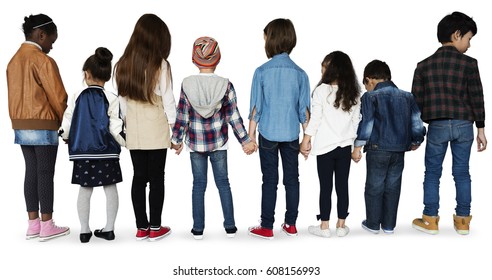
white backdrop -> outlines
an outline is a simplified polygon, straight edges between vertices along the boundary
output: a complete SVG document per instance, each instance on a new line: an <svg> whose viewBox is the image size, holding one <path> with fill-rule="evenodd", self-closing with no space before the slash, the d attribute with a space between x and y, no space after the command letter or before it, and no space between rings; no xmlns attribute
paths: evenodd
<svg viewBox="0 0 492 280"><path fill-rule="evenodd" d="M455 194L449 153L444 164L441 193L441 219L439 236L430 236L411 229L411 220L421 216L424 147L407 155L396 231L394 235L372 235L361 228L360 223L365 217L363 194L365 177L365 156L359 164L352 164L350 179L350 214L346 223L352 230L348 237L324 239L309 235L307 226L317 223L315 216L318 212L318 184L315 157L300 161L301 197L298 222L299 236L291 238L280 231L285 205L283 185L279 185L274 240L268 241L247 236L247 227L257 224L260 215L261 177L258 153L246 157L232 134L229 152L229 173L235 206L236 221L239 231L234 239L227 239L223 230L219 198L211 173L206 198L206 227L203 241L195 241L189 232L192 226L191 207L191 172L188 151L176 156L172 151L168 154L166 170L166 194L162 224L171 226L173 233L157 243L134 241L135 227L130 195L132 168L128 151L123 149L121 161L125 180L119 185L120 207L116 223L116 240L109 242L93 237L89 244L79 243L79 224L76 207L78 186L70 184L72 164L68 159L66 146L60 143L55 178L55 219L58 224L71 226L71 235L44 243L23 240L27 224L23 192L24 163L20 148L13 144L13 134L7 108L7 89L5 75L0 78L0 125L1 129L0 150L3 159L0 194L1 227L0 231L1 279L36 277L40 279L107 279L115 277L165 279L217 279L211 276L173 276L173 270L179 268L252 268L258 271L258 276L236 276L229 279L325 279L332 277L374 279L392 277L407 279L422 277L429 279L460 279L467 277L485 279L491 276L487 254L492 250L490 214L492 210L488 162L490 150L478 154L474 145L471 157L473 193L471 232L469 236L459 236L453 229L452 218ZM491 67L490 38L492 23L483 1L411 1L401 2L377 0L369 1L150 1L26 1L2 2L0 12L0 29L3 37L0 55L0 68L4 74L8 62L24 39L21 27L25 16L40 13L48 14L58 26L59 37L50 54L57 62L68 93L72 94L83 87L81 67L86 58L100 45L113 51L115 63L121 55L137 20L143 13L155 13L165 21L172 35L172 50L169 58L173 73L175 99L179 98L180 81L185 77L198 71L191 61L192 42L199 36L212 36L218 40L223 56L216 73L229 78L236 88L240 112L247 123L251 79L255 68L266 61L262 29L270 20L280 17L292 19L299 40L290 57L309 74L311 86L315 86L320 77L320 64L324 56L334 50L344 51L351 57L360 80L365 64L374 59L386 60L392 71L393 81L402 89L410 90L415 63L431 54L440 46L436 37L437 23L446 14L459 10L473 17L478 25L478 31L467 54L478 59L486 100L486 111L490 112ZM321 274L317 276L268 276L265 271L272 266L320 267ZM105 223L105 202L103 189L97 189L92 196L91 230L103 227ZM336 208L332 208L332 229L336 216ZM492 140L492 133L486 129L487 136ZM106 88L112 89L111 81Z"/></svg>

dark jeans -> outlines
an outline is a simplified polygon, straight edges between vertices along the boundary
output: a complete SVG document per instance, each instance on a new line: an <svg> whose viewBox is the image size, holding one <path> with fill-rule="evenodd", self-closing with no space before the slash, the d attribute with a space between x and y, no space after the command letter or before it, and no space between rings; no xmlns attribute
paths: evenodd
<svg viewBox="0 0 492 280"><path fill-rule="evenodd" d="M259 138L259 150L262 174L262 181L261 222L261 226L265 228L273 229L275 210L277 195L277 187L279 179L279 151L282 160L283 176L283 183L285 187L286 197L286 209L284 222L290 225L295 225L298 216L299 194L299 173L298 169L299 139L289 142L276 142L267 140L260 133Z"/></svg>
<svg viewBox="0 0 492 280"><path fill-rule="evenodd" d="M373 150L368 150L366 158L367 168L365 190L364 194L366 207L366 226L375 230L379 230L380 226L384 229L391 230L395 228L396 224L398 207L401 189L401 184L402 174L404 167L404 152L392 152Z"/></svg>
<svg viewBox="0 0 492 280"><path fill-rule="evenodd" d="M58 146L50 145L21 145L22 152L25 160L25 168L24 191L26 206L28 212L38 212L39 210L43 214L50 214L53 212L54 194L54 179L55 165L57 156Z"/></svg>
<svg viewBox="0 0 492 280"><path fill-rule="evenodd" d="M147 228L148 226L157 227L161 226L161 218L164 200L165 189L164 188L164 173L167 151L167 149L160 149L158 150L130 150L131 157L134 171L131 193L132 200L136 221L137 228ZM149 184L149 201L150 223L146 212L146 187L148 182Z"/></svg>
<svg viewBox="0 0 492 280"><path fill-rule="evenodd" d="M317 156L317 164L318 176L320 184L320 193L319 200L320 214L316 216L318 220L326 221L330 221L331 208L332 204L331 200L331 196L333 188L333 178L335 175L335 188L337 196L337 213L339 219L345 219L348 215L349 196L348 193L348 182L351 160L351 146L342 147L338 147L334 150L322 155Z"/></svg>

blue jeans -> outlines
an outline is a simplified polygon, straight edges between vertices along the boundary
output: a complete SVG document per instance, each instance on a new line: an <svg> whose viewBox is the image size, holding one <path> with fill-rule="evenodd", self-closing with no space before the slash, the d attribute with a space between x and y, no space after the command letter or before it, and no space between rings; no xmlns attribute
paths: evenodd
<svg viewBox="0 0 492 280"><path fill-rule="evenodd" d="M474 140L473 129L473 123L470 121L454 120L437 120L429 123L425 155L425 176L423 185L424 191L424 209L423 214L430 216L437 216L439 208L439 196L440 178L442 174L442 165L447 149L449 142L451 147L452 157L452 174L455 182L456 192L456 201L457 205L455 211L458 216L469 216L471 205L471 180L469 172L469 163L471 148Z"/></svg>
<svg viewBox="0 0 492 280"><path fill-rule="evenodd" d="M366 207L366 226L377 231L381 228L389 230L393 230L396 225L398 207L401 189L402 174L404 167L404 152L391 152L375 150L367 150L366 163L367 166L365 190L364 194Z"/></svg>
<svg viewBox="0 0 492 280"><path fill-rule="evenodd" d="M298 216L299 196L299 173L298 169L299 139L289 142L276 142L267 140L260 133L259 138L259 150L263 184L262 185L261 218L261 226L269 229L273 229L275 209L277 196L277 188L279 177L279 159L278 152L281 156L283 171L283 183L285 187L286 201L285 223L291 225L295 225Z"/></svg>
<svg viewBox="0 0 492 280"><path fill-rule="evenodd" d="M207 185L207 171L208 165L207 158L210 158L211 163L216 186L217 186L221 202L224 219L223 225L226 229L235 227L233 204L232 195L228 178L227 157L227 150L217 150L219 151L207 152L191 152L190 155L193 177L192 203L193 229L197 231L203 231L205 224L205 220L204 197Z"/></svg>

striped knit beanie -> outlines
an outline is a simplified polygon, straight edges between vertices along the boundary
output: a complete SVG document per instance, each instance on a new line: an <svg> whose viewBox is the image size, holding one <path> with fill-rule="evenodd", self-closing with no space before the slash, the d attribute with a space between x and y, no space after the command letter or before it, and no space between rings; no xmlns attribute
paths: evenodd
<svg viewBox="0 0 492 280"><path fill-rule="evenodd" d="M220 50L217 42L214 38L208 37L200 37L194 42L193 49L192 60L195 65L200 69L205 68L212 68L216 67L220 60L221 56Z"/></svg>

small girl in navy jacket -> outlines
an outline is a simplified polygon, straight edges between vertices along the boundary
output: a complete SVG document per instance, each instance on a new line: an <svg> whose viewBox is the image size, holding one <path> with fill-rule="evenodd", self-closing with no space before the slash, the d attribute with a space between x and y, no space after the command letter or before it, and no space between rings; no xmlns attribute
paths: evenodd
<svg viewBox="0 0 492 280"><path fill-rule="evenodd" d="M113 55L107 48L99 47L86 61L83 67L85 83L89 86L81 92L72 97L64 114L60 135L68 145L69 151L69 159L74 162L72 177L72 183L80 185L77 207L81 227L80 240L83 244L89 241L92 235L89 225L90 203L93 187L102 186L106 195L107 221L105 227L94 231L94 236L108 240L114 240L114 225L118 209L119 201L116 183L122 182L122 175L119 160L121 146L126 146L123 131L123 122L119 116L119 105L117 95L104 90L104 85L111 77Z"/></svg>

